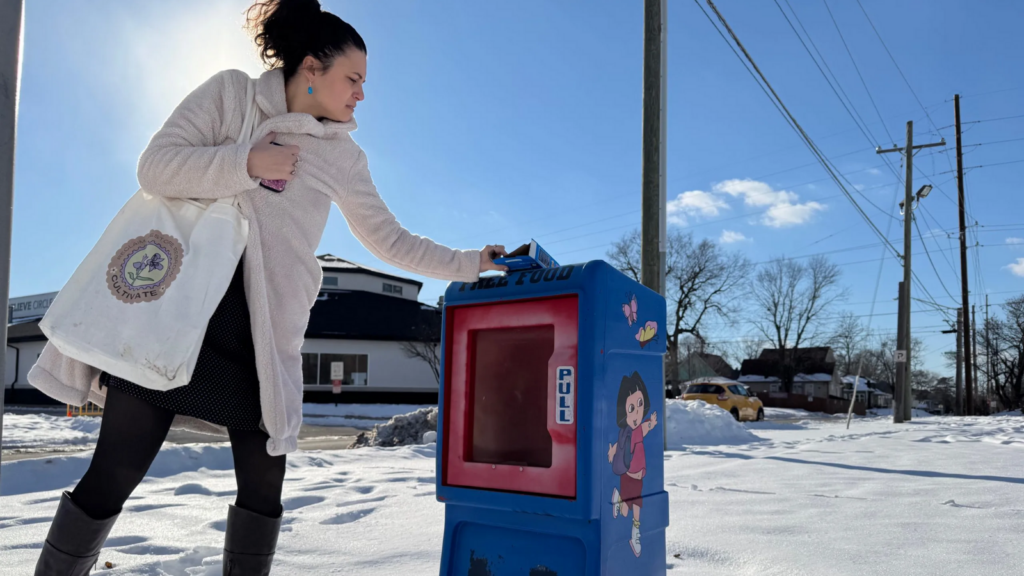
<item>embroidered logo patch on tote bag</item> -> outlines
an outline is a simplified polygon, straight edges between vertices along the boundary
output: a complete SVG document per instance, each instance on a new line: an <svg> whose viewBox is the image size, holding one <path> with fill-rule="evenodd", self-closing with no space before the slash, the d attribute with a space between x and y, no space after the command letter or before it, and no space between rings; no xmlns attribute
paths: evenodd
<svg viewBox="0 0 1024 576"><path fill-rule="evenodd" d="M126 303L150 302L159 299L170 287L180 272L184 251L181 243L175 238L152 229L148 234L133 239L124 244L111 261L108 269L107 282L108 288L115 298Z"/></svg>

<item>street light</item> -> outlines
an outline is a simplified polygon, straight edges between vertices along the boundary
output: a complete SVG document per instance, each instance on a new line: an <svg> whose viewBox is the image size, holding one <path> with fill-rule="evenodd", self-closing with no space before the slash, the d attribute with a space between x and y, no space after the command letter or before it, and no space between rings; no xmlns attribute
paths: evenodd
<svg viewBox="0 0 1024 576"><path fill-rule="evenodd" d="M932 185L926 184L921 187L918 191L915 196L916 201L914 206L912 206L912 210L915 209L917 204L924 198L928 196L933 187ZM900 201L899 204L900 210L900 214L903 215L904 213L905 201Z"/></svg>

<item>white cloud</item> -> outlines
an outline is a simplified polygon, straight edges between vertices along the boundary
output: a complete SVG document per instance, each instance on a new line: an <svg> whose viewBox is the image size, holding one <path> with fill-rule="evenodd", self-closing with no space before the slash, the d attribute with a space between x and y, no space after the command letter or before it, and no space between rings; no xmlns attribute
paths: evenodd
<svg viewBox="0 0 1024 576"><path fill-rule="evenodd" d="M1024 258L1018 258L1017 261L1006 266L1013 274L1017 276L1024 277Z"/></svg>
<svg viewBox="0 0 1024 576"><path fill-rule="evenodd" d="M875 168L871 168L867 170L868 174L875 176L881 175L881 171Z"/></svg>
<svg viewBox="0 0 1024 576"><path fill-rule="evenodd" d="M739 242L749 240L745 235L739 232L728 230L723 230L722 234L719 240L720 243L727 244Z"/></svg>
<svg viewBox="0 0 1024 576"><path fill-rule="evenodd" d="M799 198L794 192L774 190L766 183L749 179L733 179L720 182L713 187L714 191L734 197L742 197L747 206L769 206L786 202L793 203Z"/></svg>
<svg viewBox="0 0 1024 576"><path fill-rule="evenodd" d="M667 219L670 224L686 225L686 216L717 216L722 209L728 209L728 204L721 199L708 192L697 190L680 193L675 200L670 200L667 204Z"/></svg>
<svg viewBox="0 0 1024 576"><path fill-rule="evenodd" d="M1006 244L1011 245L1020 245L1024 244L1024 238L1023 238L1010 237L1006 239Z"/></svg>
<svg viewBox="0 0 1024 576"><path fill-rule="evenodd" d="M765 225L776 228L790 227L808 222L816 213L825 210L826 206L814 201L801 204L794 204L787 202L783 202L772 206L761 220Z"/></svg>
<svg viewBox="0 0 1024 576"><path fill-rule="evenodd" d="M866 186L862 184L854 184L854 188L859 191L864 191L866 188Z"/></svg>
<svg viewBox="0 0 1024 576"><path fill-rule="evenodd" d="M809 202L801 203L797 194L791 191L773 189L769 184L751 179L731 179L714 184L713 190L717 193L743 199L744 204L748 206L769 207L760 221L764 225L776 228L788 227L806 223L818 212L825 210L826 206L817 202Z"/></svg>

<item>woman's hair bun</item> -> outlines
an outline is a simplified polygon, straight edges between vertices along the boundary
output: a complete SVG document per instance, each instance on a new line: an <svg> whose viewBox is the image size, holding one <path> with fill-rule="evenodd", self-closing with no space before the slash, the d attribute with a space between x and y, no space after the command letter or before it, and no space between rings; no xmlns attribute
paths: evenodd
<svg viewBox="0 0 1024 576"><path fill-rule="evenodd" d="M332 13L322 10L319 0L265 0L255 2L246 12L246 29L253 38L261 59L269 69L283 68L286 80L292 77L307 55L311 55L322 63L325 69L330 67L334 59L350 48L356 48L366 54L366 44L353 27Z"/></svg>

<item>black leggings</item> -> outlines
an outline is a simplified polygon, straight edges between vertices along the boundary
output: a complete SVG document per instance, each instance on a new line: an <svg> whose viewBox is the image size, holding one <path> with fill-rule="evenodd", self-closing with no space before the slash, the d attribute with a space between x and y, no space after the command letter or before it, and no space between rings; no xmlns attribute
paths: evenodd
<svg viewBox="0 0 1024 576"><path fill-rule="evenodd" d="M95 519L105 519L119 513L131 494L143 479L161 447L171 426L175 413L124 393L115 388L108 388L98 441L89 469L72 492L70 497L86 514ZM229 430L237 485L236 506L266 516L276 518L282 513L281 497L286 465L286 456L270 456L265 449L269 435L262 431Z"/></svg>

